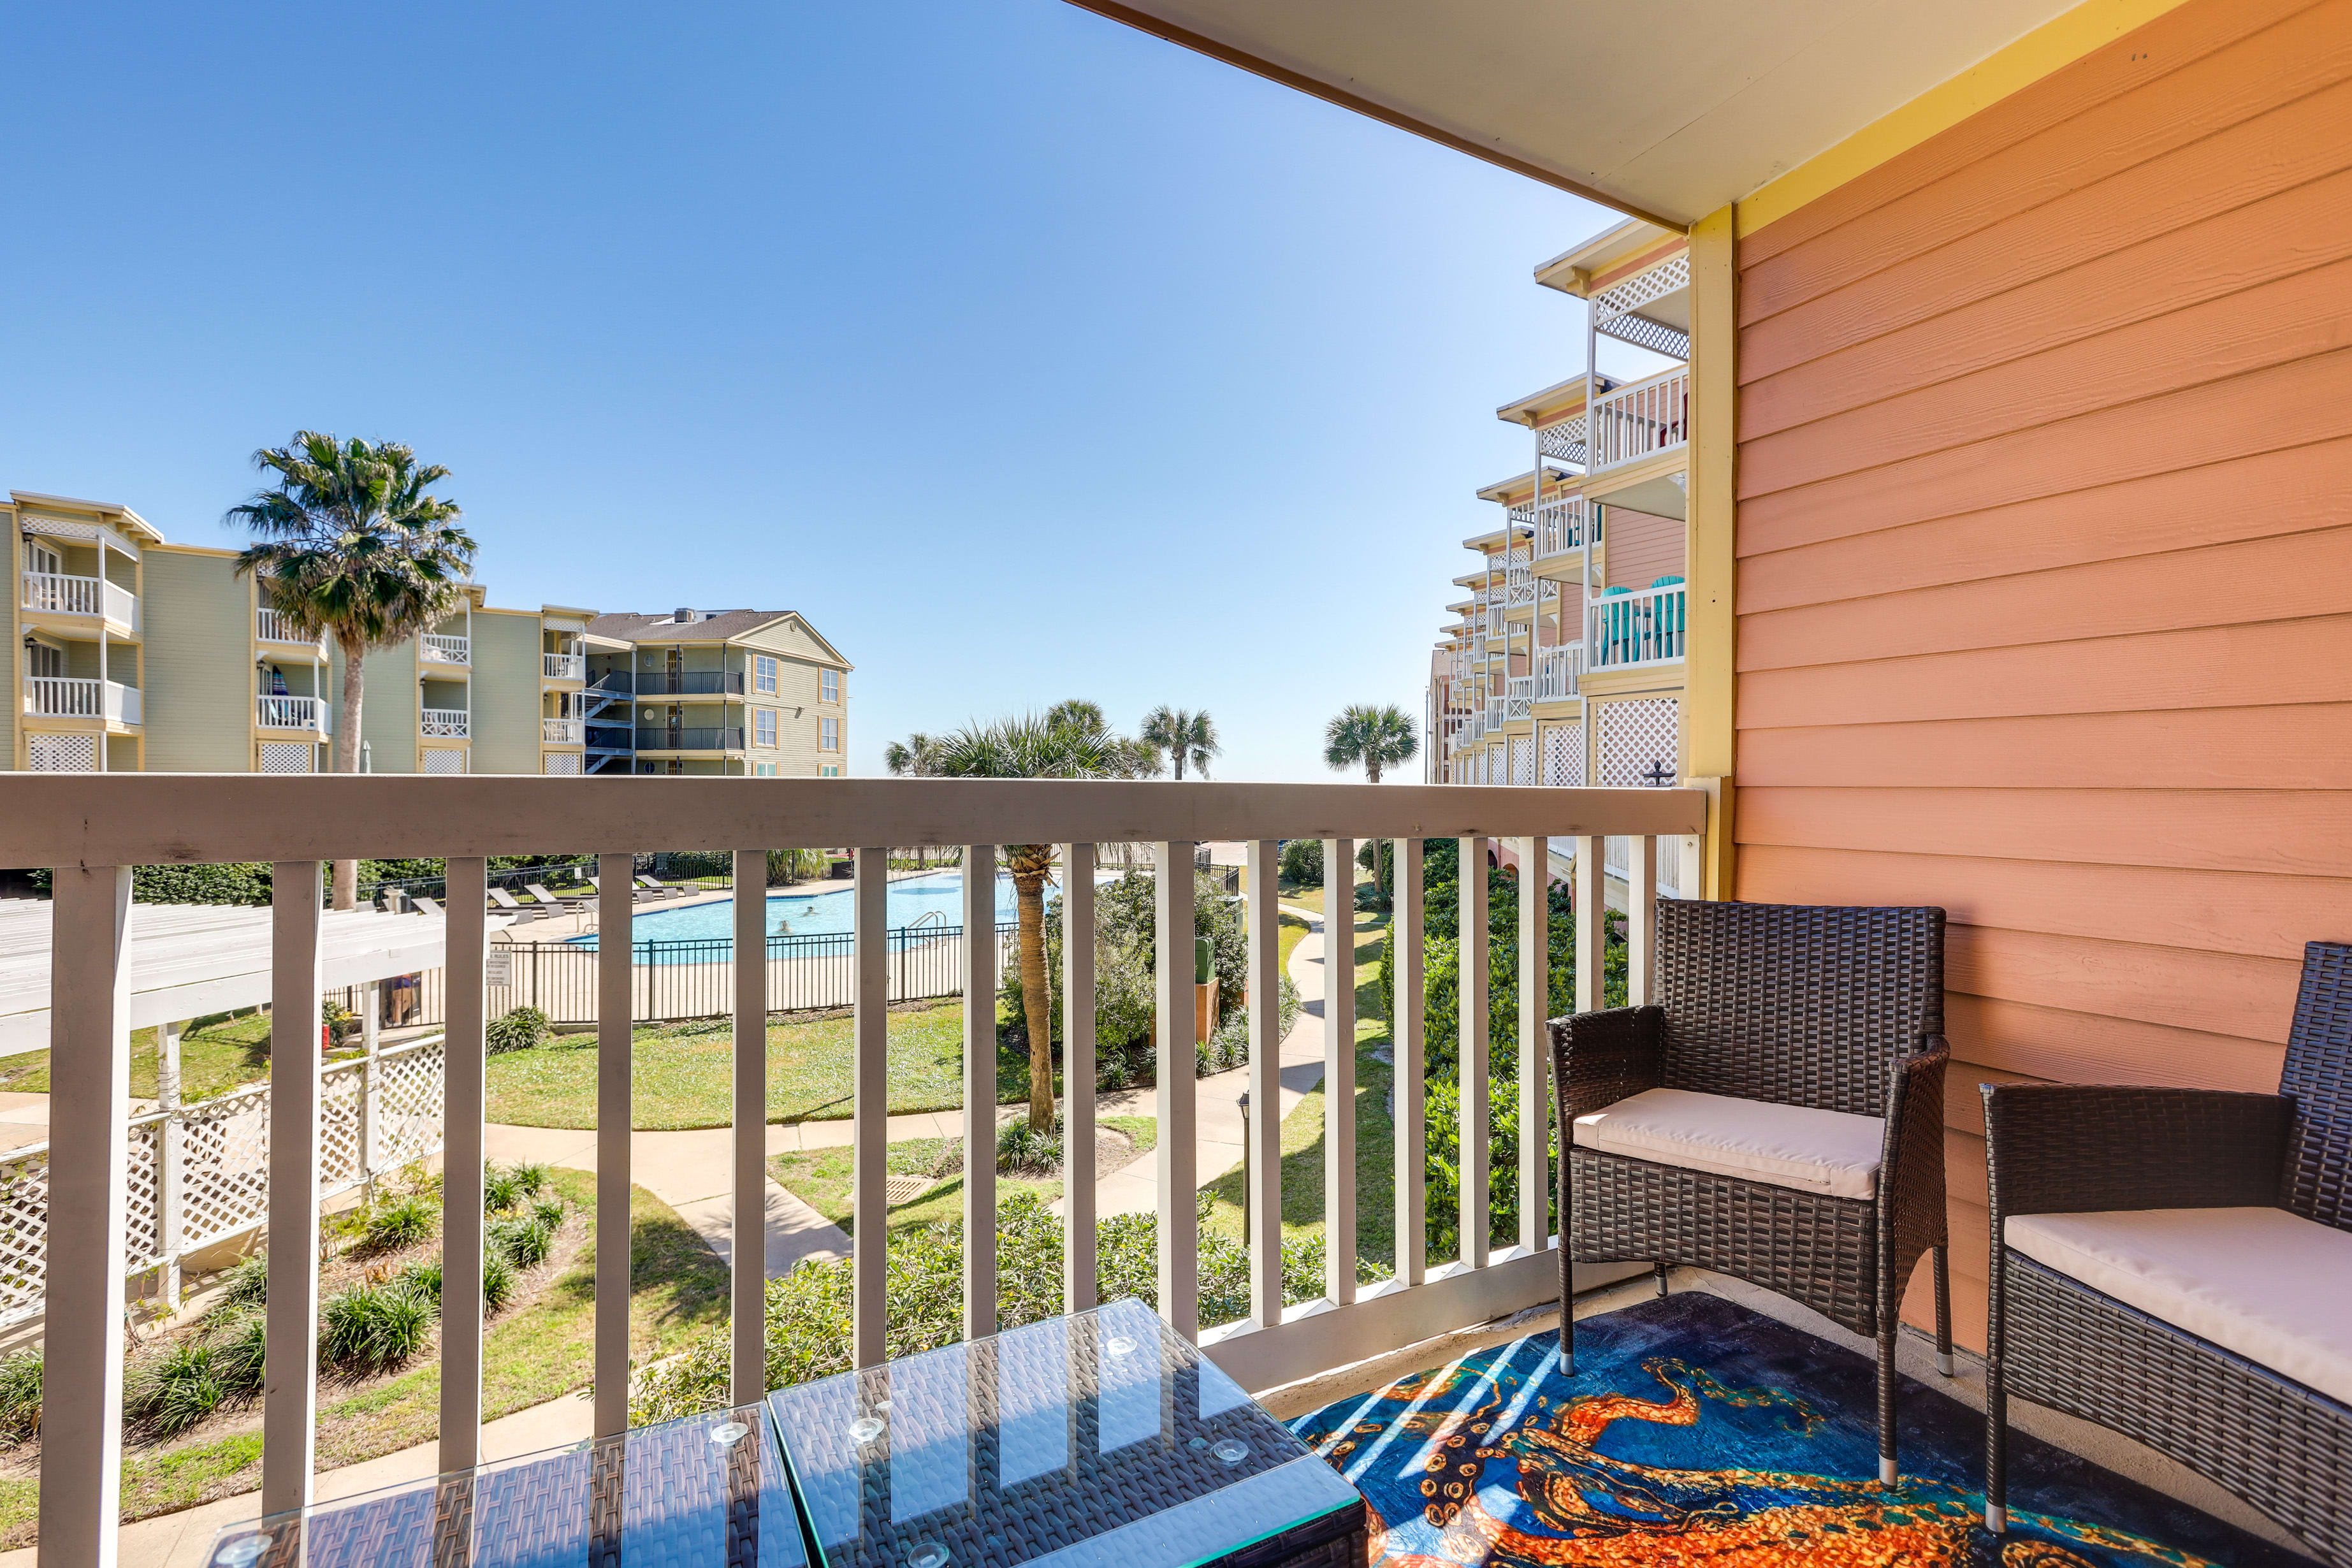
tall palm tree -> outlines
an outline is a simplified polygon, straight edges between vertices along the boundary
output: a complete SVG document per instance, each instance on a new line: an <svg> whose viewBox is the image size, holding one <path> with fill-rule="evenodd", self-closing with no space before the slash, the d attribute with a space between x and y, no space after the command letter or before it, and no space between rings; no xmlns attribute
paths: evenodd
<svg viewBox="0 0 2352 1568"><path fill-rule="evenodd" d="M1412 760L1418 749L1417 732L1412 720L1396 705L1375 706L1360 704L1349 706L1328 724L1326 734L1325 761L1336 771L1361 764L1369 784L1379 784L1383 769ZM1376 889L1385 900L1383 858L1377 845L1371 852Z"/></svg>
<svg viewBox="0 0 2352 1568"><path fill-rule="evenodd" d="M372 649L395 645L428 630L457 608L477 552L477 542L459 527L459 505L429 493L430 487L449 477L446 467L418 464L410 447L301 430L284 447L258 449L252 457L257 468L277 476L275 486L228 510L224 519L260 537L236 559L236 574L265 576L278 615L303 637L331 637L342 654L341 718L334 735L334 771L358 773L364 697L363 657ZM350 910L356 901L357 861L335 862L332 907Z"/></svg>
<svg viewBox="0 0 2352 1568"><path fill-rule="evenodd" d="M930 775L941 777L1067 779L1118 776L1122 766L1120 744L1115 737L1072 724L1055 724L1034 714L973 725L935 741L929 752ZM1054 868L1054 845L1004 845L1005 864L1015 887L1024 1013L1030 1050L1030 1127L1041 1132L1050 1128L1054 1118L1050 1001L1045 943L1045 889ZM966 941L982 940L982 933L967 932Z"/></svg>
<svg viewBox="0 0 2352 1568"><path fill-rule="evenodd" d="M1139 736L1145 742L1167 752L1175 779L1181 781L1189 767L1205 780L1208 776L1208 763L1223 751L1213 722L1206 710L1195 712L1162 706L1147 714Z"/></svg>
<svg viewBox="0 0 2352 1568"><path fill-rule="evenodd" d="M1070 699L1057 703L1046 711L1045 719L1049 725L1067 726L1099 734L1108 732L1108 726L1103 709L1097 703L1085 700Z"/></svg>
<svg viewBox="0 0 2352 1568"><path fill-rule="evenodd" d="M910 734L905 742L892 742L886 748L884 759L887 772L894 776L928 776L930 771L929 755L935 744L933 738L919 731ZM928 869L928 851L924 847L916 846L919 870Z"/></svg>

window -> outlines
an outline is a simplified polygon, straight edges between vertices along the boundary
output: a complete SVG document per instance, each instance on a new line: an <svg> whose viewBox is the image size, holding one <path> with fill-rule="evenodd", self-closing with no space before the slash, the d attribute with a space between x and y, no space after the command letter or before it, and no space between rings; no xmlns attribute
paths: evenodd
<svg viewBox="0 0 2352 1568"><path fill-rule="evenodd" d="M841 776L841 768L837 765L825 765L820 767L819 776L825 777L836 777Z"/></svg>
<svg viewBox="0 0 2352 1568"><path fill-rule="evenodd" d="M65 656L62 650L47 644L34 642L27 645L29 667L28 673L35 678L62 678L65 673Z"/></svg>
<svg viewBox="0 0 2352 1568"><path fill-rule="evenodd" d="M753 709L754 744L762 747L774 747L777 743L777 710L766 708Z"/></svg>
<svg viewBox="0 0 2352 1568"><path fill-rule="evenodd" d="M824 668L820 671L820 700L826 702L836 702L840 700L840 672L830 668Z"/></svg>
<svg viewBox="0 0 2352 1568"><path fill-rule="evenodd" d="M828 716L820 719L819 749L823 751L839 751L839 719Z"/></svg>
<svg viewBox="0 0 2352 1568"><path fill-rule="evenodd" d="M757 655L754 658L754 690L762 694L774 694L778 689L778 661L773 656ZM761 743L773 744L772 740Z"/></svg>

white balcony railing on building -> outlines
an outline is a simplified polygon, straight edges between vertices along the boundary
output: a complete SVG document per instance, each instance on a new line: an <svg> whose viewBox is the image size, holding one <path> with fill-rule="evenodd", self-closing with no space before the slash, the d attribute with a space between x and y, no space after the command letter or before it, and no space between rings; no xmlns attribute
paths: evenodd
<svg viewBox="0 0 2352 1568"><path fill-rule="evenodd" d="M1677 583L1626 592L1612 591L1587 603L1585 667L1588 671L1678 661L1685 658L1686 627L1686 584Z"/></svg>
<svg viewBox="0 0 2352 1568"><path fill-rule="evenodd" d="M585 680L585 662L583 655L546 653L542 655L543 679L560 680Z"/></svg>
<svg viewBox="0 0 2352 1568"><path fill-rule="evenodd" d="M739 879L763 887L781 824L807 823L854 849L851 1176L859 1208L877 1215L887 1205L888 845L961 845L967 930L993 925L996 845L1060 841L1066 919L1091 928L1096 844L1154 839L1156 951L1172 954L1194 929L1196 840L1243 841L1251 990L1271 996L1280 970L1277 840L1328 833L1322 862L1337 879L1352 878L1358 839L1397 839L1395 1081L1424 1080L1422 832L1475 823L1511 836L1521 865L1547 865L1553 837L1574 838L1580 908L1601 907L1599 833L1634 837L1645 862L1658 837L1704 832L1706 796L1698 790L1522 789L1470 798L1433 787L1033 781L710 779L692 791L648 789L625 811L604 810L558 780L478 775L456 791L424 776L26 774L0 815L0 865L53 868L52 1049L90 1070L60 1079L50 1113L40 1511L42 1554L63 1563L110 1562L121 1453L122 1272L139 1225L124 1169L131 1110L129 965L141 937L128 890L135 865L273 861L273 1077L267 1107L269 1250L262 1321L273 1384L261 1406L261 1515L300 1505L312 1485L320 1261L310 1245L332 1172L316 1150L328 1116L321 1074L288 1068L317 1053L325 862L351 857L446 860L444 1178L451 1213L479 1213L485 1148L486 858L544 845L602 857L601 928L628 930L635 853L732 849ZM1494 1237L1486 1034L1467 1029L1442 1074L1460 1086L1459 1258L1426 1258L1428 1134L1421 1094L1397 1099L1388 1277L1364 1266L1355 1181L1324 1183L1318 1195L1325 1263L1317 1300L1285 1305L1283 1121L1254 1117L1243 1199L1253 1217L1248 1282L1219 1323L1202 1321L1197 1047L1191 966L1166 963L1155 976L1155 1310L1246 1390L1264 1390L1559 1299L1562 1273L1545 1204L1523 1202L1510 1234ZM752 1049L734 1065L730 1374L739 1401L762 1391L767 1063ZM968 1052L961 1273L936 1283L958 1300L966 1340L999 1327L994 1058ZM479 1240L453 1230L441 1280L440 1469L478 1462L484 1310ZM634 1173L625 1095L633 1065L631 953L618 942L598 954L600 1081L608 1087L595 1169L600 1213L627 1214ZM1356 973L1345 943L1326 958L1323 1080L1330 1169L1357 1170ZM632 1341L625 1249L614 1248L592 1317L592 1433L626 1433ZM1079 1149L1096 1142L1092 944L1071 943L1066 956L1066 1137ZM858 1226L846 1261L846 1352L859 1368L886 1359L887 1226ZM1520 1128L1547 1128L1544 944L1523 943L1514 1060ZM1065 1192L1065 1309L1093 1306L1097 1271L1095 1183L1077 1179ZM1652 1000L1654 881L1638 874L1628 887L1628 1002ZM959 978L968 1034L995 1029L998 945L971 942ZM1259 1106L1280 1100L1279 1009L1250 1015L1249 1090ZM729 966L738 1036L761 1039L769 1004L764 965ZM1548 1137L1517 1139L1517 1191L1548 1190ZM1602 1005L1601 943L1579 948L1571 1005ZM1488 1016L1488 964L1461 964L1461 1018ZM1461 882L1463 931L1491 931L1486 879ZM765 943L763 900L735 900L740 946ZM1584 1289L1647 1269L1634 1263L1576 1268L1570 1285ZM1541 920L1544 879L1521 877L1522 930ZM1464 863L1484 863L1490 839L1459 839Z"/></svg>
<svg viewBox="0 0 2352 1568"><path fill-rule="evenodd" d="M419 658L422 662L463 665L470 665L470 640L468 637L440 634L423 634L419 639Z"/></svg>
<svg viewBox="0 0 2352 1568"><path fill-rule="evenodd" d="M264 606L257 609L257 637L258 641L324 647L324 638L306 638L297 632L278 610Z"/></svg>
<svg viewBox="0 0 2352 1568"><path fill-rule="evenodd" d="M1543 649L1538 654L1534 697L1538 701L1559 700L1579 697L1585 651L1581 647L1570 646Z"/></svg>
<svg viewBox="0 0 2352 1568"><path fill-rule="evenodd" d="M1507 721L1507 697L1499 695L1489 697L1485 706L1486 732L1493 733L1500 731Z"/></svg>
<svg viewBox="0 0 2352 1568"><path fill-rule="evenodd" d="M304 731L324 735L330 731L330 706L315 697L289 695L262 695L257 698L259 725L264 728Z"/></svg>
<svg viewBox="0 0 2352 1568"><path fill-rule="evenodd" d="M468 710L427 708L421 710L420 735L431 739L469 739L470 716Z"/></svg>
<svg viewBox="0 0 2352 1568"><path fill-rule="evenodd" d="M1503 590L1503 603L1508 607L1533 605L1536 598L1535 580L1527 567L1513 567L1507 574Z"/></svg>
<svg viewBox="0 0 2352 1568"><path fill-rule="evenodd" d="M1535 557L1539 560L1573 553L1583 550L1588 511L1581 495L1547 500L1538 510L1535 524Z"/></svg>
<svg viewBox="0 0 2352 1568"><path fill-rule="evenodd" d="M32 611L96 616L102 612L106 620L134 628L138 626L136 595L100 577L37 573L26 573L23 579L23 608Z"/></svg>
<svg viewBox="0 0 2352 1568"><path fill-rule="evenodd" d="M1504 700L1504 716L1507 721L1531 718L1531 706L1536 691L1536 678L1532 676L1508 678Z"/></svg>
<svg viewBox="0 0 2352 1568"><path fill-rule="evenodd" d="M1595 401L1592 411L1592 468L1594 471L1662 453L1686 445L1689 433L1688 396L1689 376L1688 369L1677 369L1611 393Z"/></svg>
<svg viewBox="0 0 2352 1568"><path fill-rule="evenodd" d="M133 725L143 722L142 693L139 689L93 679L32 677L26 680L24 712L28 715L48 718L100 719Z"/></svg>
<svg viewBox="0 0 2352 1568"><path fill-rule="evenodd" d="M542 743L560 744L584 744L584 721L572 718L542 718Z"/></svg>

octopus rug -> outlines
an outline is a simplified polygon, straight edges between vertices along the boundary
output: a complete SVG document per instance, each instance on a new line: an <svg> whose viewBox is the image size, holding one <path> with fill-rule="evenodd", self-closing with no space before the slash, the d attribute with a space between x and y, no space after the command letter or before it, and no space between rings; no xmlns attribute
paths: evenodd
<svg viewBox="0 0 2352 1568"><path fill-rule="evenodd" d="M1332 1405L1289 1425L1362 1491L1374 1511L1374 1561L1398 1568L1528 1568L1671 1564L1690 1568L1918 1568L1944 1564L2011 1568L2310 1568L2304 1560L2137 1483L2016 1432L2011 1436L2010 1532L1996 1540L1980 1530L1982 1417L1954 1398L1906 1379L1899 1393L1901 1480L1889 1490L1877 1486L1874 1366L1867 1359L1713 1295L1687 1291L1578 1322L1578 1377L1562 1376L1556 1335L1547 1331Z"/></svg>

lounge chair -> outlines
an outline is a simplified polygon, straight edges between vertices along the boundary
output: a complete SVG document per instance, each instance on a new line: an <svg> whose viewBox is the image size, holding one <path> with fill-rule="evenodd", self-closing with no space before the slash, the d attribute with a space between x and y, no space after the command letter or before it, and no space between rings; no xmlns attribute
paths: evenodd
<svg viewBox="0 0 2352 1568"><path fill-rule="evenodd" d="M516 900L509 891L502 888L493 887L488 889L488 898L498 910L513 913L518 923L537 919L540 911L536 908L526 905Z"/></svg>
<svg viewBox="0 0 2352 1568"><path fill-rule="evenodd" d="M437 900L424 896L413 896L410 901L425 913L436 917L441 917L445 914Z"/></svg>
<svg viewBox="0 0 2352 1568"><path fill-rule="evenodd" d="M691 889L667 884L649 875L637 877L634 879L638 887L653 891L657 898L677 898L689 896Z"/></svg>
<svg viewBox="0 0 2352 1568"><path fill-rule="evenodd" d="M593 900L580 898L566 898L551 893L541 883L526 884L526 889L541 907L566 912L575 912L588 907Z"/></svg>

